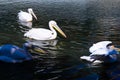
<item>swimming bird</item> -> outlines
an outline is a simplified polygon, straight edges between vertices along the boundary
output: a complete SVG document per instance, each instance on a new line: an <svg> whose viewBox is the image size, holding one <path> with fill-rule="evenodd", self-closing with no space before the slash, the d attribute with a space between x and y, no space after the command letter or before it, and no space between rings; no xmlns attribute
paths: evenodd
<svg viewBox="0 0 120 80"><path fill-rule="evenodd" d="M19 19L19 21L22 21L22 22L29 22L33 20L33 17L37 20L37 18L36 15L34 13L32 8L28 8L28 12L21 11L18 13L18 19ZM32 17L32 16L34 16Z"/></svg>
<svg viewBox="0 0 120 80"><path fill-rule="evenodd" d="M58 27L57 23L55 21L52 20L50 21L49 21L49 28L50 28L50 30L49 29L44 29L44 28L33 28L29 30L29 31L24 34L25 37L31 38L36 40L52 40L52 39L55 39L57 36L57 33L56 30L64 37L66 38L66 36L65 33ZM55 29L56 29L56 30Z"/></svg>
<svg viewBox="0 0 120 80"><path fill-rule="evenodd" d="M10 63L20 63L26 61L32 60L33 58L31 54L29 53L29 49L34 49L35 47L32 47L34 46L28 43L24 43L23 48L19 48L18 46L11 44L7 44L0 46L0 61ZM39 48L39 49L36 48L37 51L43 50Z"/></svg>
<svg viewBox="0 0 120 80"><path fill-rule="evenodd" d="M95 44L94 44L89 48L89 52L92 53L88 56L83 56L79 58L92 62L95 62L96 60L100 63L104 62L105 63L109 63L117 61L117 58L118 52L120 49L115 47L112 43L111 41L103 41L99 42Z"/></svg>
<svg viewBox="0 0 120 80"><path fill-rule="evenodd" d="M94 44L89 48L89 52L93 54L91 55L95 54L99 55L106 54L107 49L108 50L106 46L108 46L106 45L113 43L110 41L101 41L99 42L98 42ZM97 52L100 51L101 51L102 49L102 52Z"/></svg>

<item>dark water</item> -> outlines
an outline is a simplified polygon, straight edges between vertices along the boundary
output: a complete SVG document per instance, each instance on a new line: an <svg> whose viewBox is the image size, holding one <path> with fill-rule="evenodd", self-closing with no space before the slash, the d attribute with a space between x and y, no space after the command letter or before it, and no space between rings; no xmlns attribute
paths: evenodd
<svg viewBox="0 0 120 80"><path fill-rule="evenodd" d="M44 45L47 44L51 44L49 45L44 47L48 52L49 50L49 54L45 54L39 55L39 58L34 60L33 62L18 64L5 64L1 63L0 66L1 64L0 76L1 80L83 80L83 78L85 78L84 80L108 80L105 73L105 69L102 65L94 66L84 61L80 60L79 56L85 55L89 55L88 48L94 43L98 41L106 40L110 40L114 43L118 45L120 45L120 32L119 34L120 28L120 0L0 0L0 44L11 43L17 45L21 47L24 42L26 42L26 41L23 36L24 32L25 27L19 24L17 20L17 14L20 10L24 10L25 12L28 8L32 7L34 11L38 18L38 21L33 20L32 27L41 27L48 28L48 21L51 20L55 20L62 29L66 34L67 35L67 39L65 39L60 36L57 39L57 41L56 46L55 44L51 45L52 43L56 42L56 40L44 43ZM32 43L39 45L40 45L41 42L37 41Z"/></svg>

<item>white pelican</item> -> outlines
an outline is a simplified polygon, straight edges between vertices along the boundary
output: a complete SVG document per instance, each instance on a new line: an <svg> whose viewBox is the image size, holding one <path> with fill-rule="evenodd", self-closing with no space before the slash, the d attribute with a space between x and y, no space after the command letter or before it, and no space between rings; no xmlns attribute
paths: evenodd
<svg viewBox="0 0 120 80"><path fill-rule="evenodd" d="M24 34L25 37L31 38L37 40L51 40L56 38L57 36L57 31L56 33L55 28L60 34L66 38L66 36L64 32L60 29L55 21L51 20L50 22L49 20L49 26L50 30L42 28L33 28L29 30L29 31Z"/></svg>
<svg viewBox="0 0 120 80"><path fill-rule="evenodd" d="M107 49L106 45L107 47L107 45L113 43L110 41L101 41L99 42L98 42L94 44L89 48L89 52L91 52L93 54L101 55L106 53ZM101 51L102 49L102 53Z"/></svg>
<svg viewBox="0 0 120 80"><path fill-rule="evenodd" d="M32 9L33 8L28 8L28 12L21 11L18 13L18 17L19 21L28 22L32 21L33 20L32 16L34 16L34 17L37 21L37 18Z"/></svg>
<svg viewBox="0 0 120 80"><path fill-rule="evenodd" d="M114 46L111 41L103 41L99 42L95 44L92 44L94 45L89 48L89 52L92 53L88 56L83 56L79 58L92 62L95 62L96 60L100 60L98 61L108 63L115 62L117 59L118 51L120 51L120 49L115 47Z"/></svg>

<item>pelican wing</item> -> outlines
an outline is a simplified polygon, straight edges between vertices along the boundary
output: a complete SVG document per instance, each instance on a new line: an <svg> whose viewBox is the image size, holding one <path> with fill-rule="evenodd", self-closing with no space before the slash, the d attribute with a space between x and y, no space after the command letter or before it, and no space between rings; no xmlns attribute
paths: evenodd
<svg viewBox="0 0 120 80"><path fill-rule="evenodd" d="M52 34L52 31L42 28L32 28L32 29L25 33L24 36L30 38L32 38L38 40L50 40L52 36L53 32Z"/></svg>
<svg viewBox="0 0 120 80"><path fill-rule="evenodd" d="M20 21L32 21L32 15L26 12L21 11L18 13L18 17Z"/></svg>
<svg viewBox="0 0 120 80"><path fill-rule="evenodd" d="M97 50L98 49L106 49L106 46L111 43L113 42L110 41L100 41L102 42L98 42L94 44L92 44L94 45L90 47L89 50L91 52L93 52Z"/></svg>

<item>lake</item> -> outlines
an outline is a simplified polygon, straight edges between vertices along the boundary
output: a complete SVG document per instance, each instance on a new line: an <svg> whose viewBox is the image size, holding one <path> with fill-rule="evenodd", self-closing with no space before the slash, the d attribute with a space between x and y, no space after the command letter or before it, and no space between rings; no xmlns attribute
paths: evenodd
<svg viewBox="0 0 120 80"><path fill-rule="evenodd" d="M35 18L32 23L32 27L37 27L48 28L48 22L51 20L55 20L68 37L64 38L58 34L58 36L56 40L46 41L47 42L37 41L32 41L33 44L37 44L38 46L42 44L42 46L45 50L49 52L48 54L40 54L38 55L32 54L39 57L32 62L27 62L19 64L11 64L1 63L1 71L0 75L1 75L0 79L3 80L57 80L83 80L86 76L86 80L107 80L106 70L104 66L100 65L94 66L87 62L82 60L80 60L80 56L87 55L89 55L89 47L94 43L99 42L97 41L110 40L114 42L117 46L120 45L120 12L120 0L0 0L0 43L1 45L9 43L17 45L21 47L22 47L22 44L26 42L26 40L23 35L25 31L29 29L28 27L21 25L18 21L17 14L20 10L27 11L28 8L32 8L38 19L36 22Z"/></svg>

